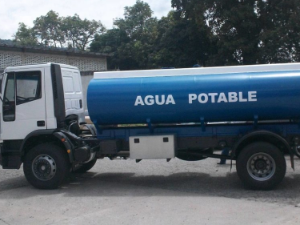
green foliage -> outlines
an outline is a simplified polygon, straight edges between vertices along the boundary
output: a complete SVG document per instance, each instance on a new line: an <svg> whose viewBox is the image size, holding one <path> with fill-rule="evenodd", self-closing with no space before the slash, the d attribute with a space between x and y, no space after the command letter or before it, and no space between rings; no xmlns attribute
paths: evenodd
<svg viewBox="0 0 300 225"><path fill-rule="evenodd" d="M93 40L95 35L98 34L102 33L106 30L105 29L101 22L99 21L92 20L90 21L86 19L82 20L76 13L73 17L69 16L64 18L62 18L62 30L66 39L68 42L69 46L82 50L86 49L87 45Z"/></svg>
<svg viewBox="0 0 300 225"><path fill-rule="evenodd" d="M83 50L87 49L89 43L93 40L95 35L103 33L105 30L105 28L100 21L90 20L85 19L83 20L76 14L73 16L63 17L59 17L59 14L51 10L45 16L41 16L35 19L33 28L29 28L23 23L19 23L19 28L15 35L15 42L24 45L38 45L47 46L76 48L80 50Z"/></svg>
<svg viewBox="0 0 300 225"><path fill-rule="evenodd" d="M19 45L33 46L37 45L38 42L33 29L29 28L23 23L19 23L19 27L15 35L14 36L14 42L21 44Z"/></svg>
<svg viewBox="0 0 300 225"><path fill-rule="evenodd" d="M171 11L168 16L161 19L158 24L159 36L156 42L157 50L157 64L163 66L190 67L196 63L204 65L207 59L209 48L211 44L208 37L209 33L207 28L203 26L199 25L193 20L185 19L181 17L180 12Z"/></svg>
<svg viewBox="0 0 300 225"><path fill-rule="evenodd" d="M211 49L207 64L214 65L249 64L262 63L299 61L299 24L300 0L240 0L172 0L172 6L176 8L181 13L181 17L193 20L200 24L204 24L209 28L211 33L210 40L214 44ZM201 18L204 14L204 19Z"/></svg>
<svg viewBox="0 0 300 225"><path fill-rule="evenodd" d="M90 50L96 52L102 52L111 53L111 57L109 57L108 64L108 69L131 69L152 68L156 68L155 62L153 62L153 55L156 37L157 35L157 19L152 17L152 12L148 4L138 0L134 6L130 7L125 7L124 18L119 18L114 21L115 28L106 32L105 34L100 35L96 35L94 40L91 44Z"/></svg>
<svg viewBox="0 0 300 225"><path fill-rule="evenodd" d="M34 28L27 27L24 23L20 23L19 28L15 36L15 41L25 45L34 45L38 43L49 46L69 46L70 48L87 49L90 43L90 50L94 52L107 53L111 55L108 59L108 68L125 70L130 69L147 69L165 67L190 67L197 63L204 66L288 62L300 61L300 0L171 0L171 4L174 9L167 16L160 19L155 18L149 5L141 0L137 0L134 5L125 7L123 18L119 18L114 21L114 28L106 31L100 21L82 19L77 15L65 17L60 17L55 11L50 11L44 16L38 17L34 22Z"/></svg>
<svg viewBox="0 0 300 225"><path fill-rule="evenodd" d="M115 28L102 35L97 35L91 45L91 51L111 53L113 55L108 62L108 69L138 69L168 67L190 67L196 63L205 64L209 54L211 42L209 38L209 29L203 24L199 24L194 20L190 20L181 16L180 12L171 11L168 16L158 20L152 16L152 12L148 4L142 1L138 0L132 7L125 7L124 14L124 18L120 18L114 21ZM112 37L116 35L117 38Z"/></svg>
<svg viewBox="0 0 300 225"><path fill-rule="evenodd" d="M291 62L300 60L300 0L291 0L287 1L279 0L274 0L272 1L268 1L268 4L260 3L259 7L260 9L260 15L263 31L260 35L261 43L261 62L265 63L276 62Z"/></svg>
<svg viewBox="0 0 300 225"><path fill-rule="evenodd" d="M40 41L40 44L47 46L53 46L57 47L58 42L59 43L61 47L65 41L64 32L63 34L62 27L62 18L59 17L58 13L55 12L51 10L45 15L47 16L41 16L37 18L34 21L34 28L33 26L34 33L39 41Z"/></svg>
<svg viewBox="0 0 300 225"><path fill-rule="evenodd" d="M139 38L141 34L142 36L144 32L144 31L148 29L148 22L153 19L152 17L152 13L153 13L150 8L150 6L142 1L138 0L134 6L130 7L125 7L124 17L126 17L124 19L120 18L114 21L114 25L120 29L126 32L127 36L132 38L133 39Z"/></svg>

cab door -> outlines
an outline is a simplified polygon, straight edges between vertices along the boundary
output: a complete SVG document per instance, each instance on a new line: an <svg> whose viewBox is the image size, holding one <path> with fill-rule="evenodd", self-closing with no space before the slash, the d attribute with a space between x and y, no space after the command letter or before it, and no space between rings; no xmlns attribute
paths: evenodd
<svg viewBox="0 0 300 225"><path fill-rule="evenodd" d="M3 101L2 104L1 127L1 139L6 140L17 140L24 139L27 135L33 131L41 129L46 129L46 116L44 84L44 68L34 68L21 71L8 72L5 81L4 89L2 96Z"/></svg>

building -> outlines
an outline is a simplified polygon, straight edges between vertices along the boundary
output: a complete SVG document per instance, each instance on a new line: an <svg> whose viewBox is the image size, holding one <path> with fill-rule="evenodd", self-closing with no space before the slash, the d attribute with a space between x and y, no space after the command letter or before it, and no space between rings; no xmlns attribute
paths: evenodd
<svg viewBox="0 0 300 225"><path fill-rule="evenodd" d="M16 66L23 65L44 63L49 62L66 64L78 67L80 71L82 76L82 80L84 95L86 98L86 92L89 81L92 79L93 72L98 71L107 71L107 54L95 53L70 49L47 47L27 47L15 45L12 41L8 40L0 40L0 73L2 73L6 67L11 66ZM86 108L86 102L85 105Z"/></svg>

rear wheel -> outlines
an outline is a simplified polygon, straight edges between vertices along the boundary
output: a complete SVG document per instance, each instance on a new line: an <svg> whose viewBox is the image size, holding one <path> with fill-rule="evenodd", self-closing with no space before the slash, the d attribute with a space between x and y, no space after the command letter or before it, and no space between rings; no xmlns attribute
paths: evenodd
<svg viewBox="0 0 300 225"><path fill-rule="evenodd" d="M42 144L35 147L29 151L26 155L24 159L24 164L23 168L25 176L29 183L35 187L41 189L54 189L58 187L64 181L68 174L70 169L70 165L67 154L62 148L53 144Z"/></svg>
<svg viewBox="0 0 300 225"><path fill-rule="evenodd" d="M286 172L286 162L283 153L275 146L269 143L263 142L255 142L244 147L238 157L236 165L238 175L245 185L250 188L253 189L267 190L272 189L280 183L284 177Z"/></svg>

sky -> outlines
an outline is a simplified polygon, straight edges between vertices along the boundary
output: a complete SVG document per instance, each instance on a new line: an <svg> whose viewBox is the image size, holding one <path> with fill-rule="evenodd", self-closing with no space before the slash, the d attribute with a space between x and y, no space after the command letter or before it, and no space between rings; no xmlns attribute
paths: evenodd
<svg viewBox="0 0 300 225"><path fill-rule="evenodd" d="M13 35L17 32L19 22L24 22L28 27L33 27L33 20L40 16L44 15L51 10L53 10L59 14L59 16L73 16L75 13L79 15L81 19L84 19L101 21L107 29L111 29L113 26L113 20L116 18L122 18L124 13L124 6L133 6L137 0L0 0L0 39L13 39ZM153 12L155 17L160 18L167 15L171 9L171 0L142 0L149 4Z"/></svg>

